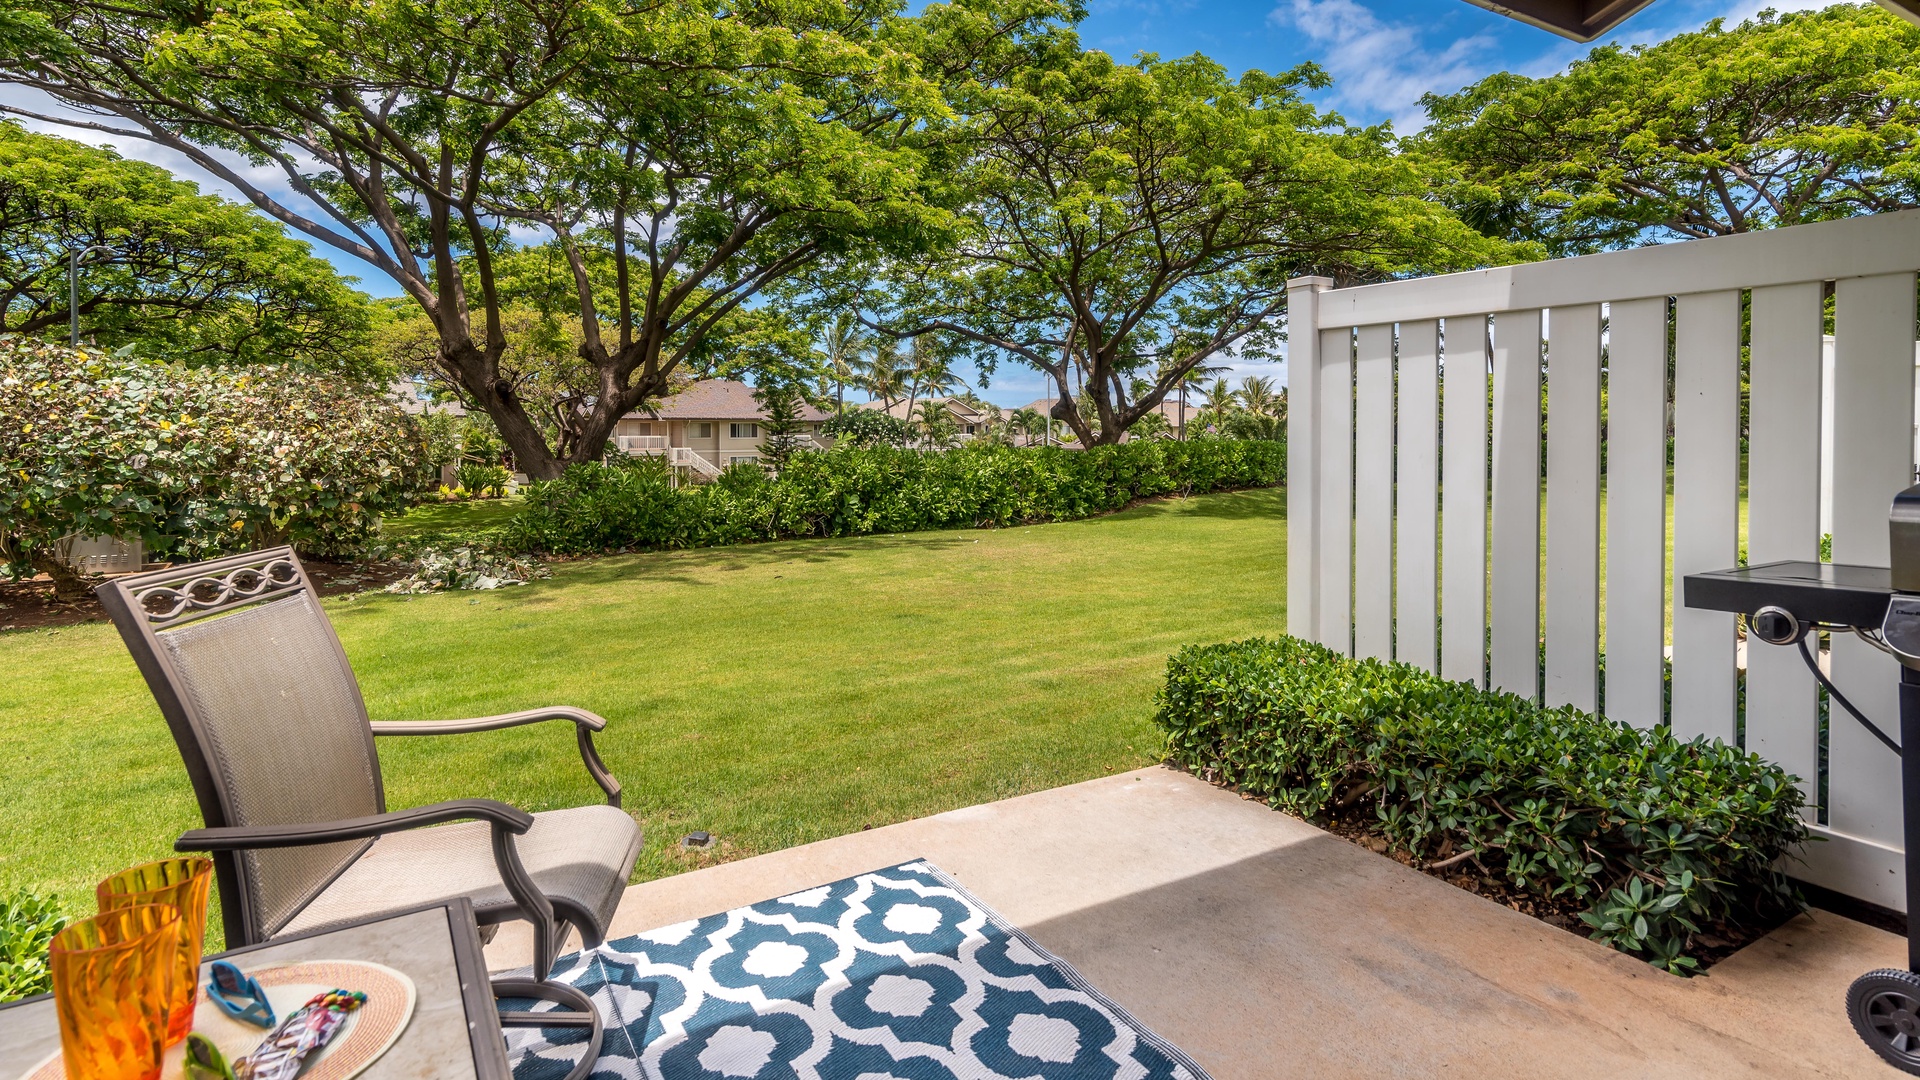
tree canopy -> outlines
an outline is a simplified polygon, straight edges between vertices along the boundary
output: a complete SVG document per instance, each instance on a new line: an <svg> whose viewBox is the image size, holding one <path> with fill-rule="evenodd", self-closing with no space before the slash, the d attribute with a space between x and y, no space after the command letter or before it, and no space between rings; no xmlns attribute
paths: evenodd
<svg viewBox="0 0 1920 1080"><path fill-rule="evenodd" d="M955 97L970 151L956 173L965 198L959 240L934 261L892 264L883 294L866 298L882 329L899 336L939 332L970 344L978 367L989 374L1005 355L1052 375L1063 391L1053 410L1087 445L1115 441L1196 367L1223 351L1266 357L1277 349L1287 278L1306 272L1330 272L1350 281L1511 260L1514 252L1477 234L1435 200L1433 180L1413 162L1396 155L1386 130L1354 130L1303 101L1300 91L1326 82L1311 66L1277 76L1251 70L1236 81L1205 57L1123 64L1060 35L1039 42L1001 76ZM1129 392L1134 375L1148 378L1144 393Z"/></svg>
<svg viewBox="0 0 1920 1080"><path fill-rule="evenodd" d="M106 250L79 265L80 331L107 349L135 344L143 354L195 362L255 363L295 361L336 371L370 374L368 302L322 260L252 209L204 193L151 164L123 159L112 151L25 130L16 123L0 121L0 332L65 337L70 321L66 254L98 246Z"/></svg>
<svg viewBox="0 0 1920 1080"><path fill-rule="evenodd" d="M1455 94L1426 97L1431 122L1418 143L1461 168L1470 184L1459 204L1470 220L1492 234L1544 242L1555 254L1571 254L1665 240L1707 237L1920 206L1920 157L1915 156L1920 120L1920 29L1868 3L1781 15L1768 12L1728 30L1721 21L1650 47L1601 47L1560 74L1535 79L1503 71Z"/></svg>
<svg viewBox="0 0 1920 1080"><path fill-rule="evenodd" d="M101 118L90 126L168 145L243 191L257 207L296 230L366 261L392 278L434 323L442 368L494 419L522 468L538 478L599 454L619 417L668 390L673 370L726 334L740 307L769 286L854 250L911 251L945 226L925 177L942 115L942 82L966 76L974 52L1056 12L1045 0L965 0L904 20L884 0L796 0L767 6L713 0L460 0L427 6L406 0L251 0L242 4L129 6L102 0L15 0L0 23L0 79L39 89ZM499 367L506 346L494 257L516 231L543 234L567 256L586 358L599 384L566 452L557 452ZM283 200L231 156L236 153L300 196ZM611 264L612 285L596 287L593 263Z"/></svg>

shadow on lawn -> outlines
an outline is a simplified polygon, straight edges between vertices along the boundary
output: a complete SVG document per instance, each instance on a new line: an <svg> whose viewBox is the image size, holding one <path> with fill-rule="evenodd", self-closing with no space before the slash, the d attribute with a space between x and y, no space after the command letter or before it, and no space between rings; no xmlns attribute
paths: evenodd
<svg viewBox="0 0 1920 1080"><path fill-rule="evenodd" d="M1191 497L1167 496L1144 500L1126 509L1081 520L1074 523L1088 525L1117 524L1163 517L1183 517L1231 520L1268 520L1282 524L1286 519L1286 507L1283 488L1269 488L1217 493Z"/></svg>
<svg viewBox="0 0 1920 1080"><path fill-rule="evenodd" d="M897 547L908 541L922 549L938 550L972 544L979 530L958 529L906 534L885 534L845 538L812 538L583 558L572 562L555 564L556 578L529 584L527 596L536 599L541 591L584 584L603 585L637 581L709 586L717 583L706 575L714 571L730 572L785 565L837 563L862 554Z"/></svg>

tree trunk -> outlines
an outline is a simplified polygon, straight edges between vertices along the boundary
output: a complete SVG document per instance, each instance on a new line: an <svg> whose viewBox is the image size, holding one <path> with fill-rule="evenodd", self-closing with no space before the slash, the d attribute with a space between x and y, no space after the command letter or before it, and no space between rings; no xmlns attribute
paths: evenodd
<svg viewBox="0 0 1920 1080"><path fill-rule="evenodd" d="M54 587L56 602L69 603L84 601L91 593L89 581L77 573L65 561L43 554L34 556L33 563L35 569L48 575Z"/></svg>

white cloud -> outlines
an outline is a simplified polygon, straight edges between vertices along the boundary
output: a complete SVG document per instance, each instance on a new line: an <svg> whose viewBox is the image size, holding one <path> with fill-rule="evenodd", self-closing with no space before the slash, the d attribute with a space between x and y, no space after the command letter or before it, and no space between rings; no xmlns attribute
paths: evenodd
<svg viewBox="0 0 1920 1080"><path fill-rule="evenodd" d="M1485 33L1450 40L1437 48L1425 47L1421 25L1387 21L1356 0L1285 0L1269 14L1269 23L1277 28L1296 30L1315 45L1320 63L1335 79L1331 94L1334 103L1372 114L1390 116L1397 131L1413 131L1425 121L1418 99L1428 91L1453 91L1482 77L1498 65L1495 38Z"/></svg>

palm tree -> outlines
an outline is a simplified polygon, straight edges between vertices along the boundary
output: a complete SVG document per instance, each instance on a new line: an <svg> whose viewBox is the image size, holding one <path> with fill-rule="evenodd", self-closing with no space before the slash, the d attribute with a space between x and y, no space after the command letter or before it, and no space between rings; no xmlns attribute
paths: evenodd
<svg viewBox="0 0 1920 1080"><path fill-rule="evenodd" d="M859 358L871 344L869 337L862 328L856 312L847 310L839 313L826 330L822 339L822 353L834 380L836 415L844 411L844 387L847 382L856 381Z"/></svg>
<svg viewBox="0 0 1920 1080"><path fill-rule="evenodd" d="M872 397L881 400L889 409L906 394L909 368L897 346L888 340L871 342L871 352L867 359L853 361L857 384Z"/></svg>
<svg viewBox="0 0 1920 1080"><path fill-rule="evenodd" d="M952 371L948 360L938 353L935 343L926 335L913 338L908 367L909 390L907 395L909 416L913 415L916 401L923 394L929 397L948 395L964 384Z"/></svg>
<svg viewBox="0 0 1920 1080"><path fill-rule="evenodd" d="M957 425L943 402L928 400L919 403L917 412L912 415L925 445L930 449L943 449L953 445Z"/></svg>
<svg viewBox="0 0 1920 1080"><path fill-rule="evenodd" d="M1032 446L1035 437L1046 431L1047 419L1035 410L1023 407L1015 411L1009 418L1009 428L1023 436L1023 445Z"/></svg>
<svg viewBox="0 0 1920 1080"><path fill-rule="evenodd" d="M1239 399L1243 408L1256 415L1270 417L1275 415L1280 403L1280 399L1270 378L1261 376L1248 376L1242 379L1239 394Z"/></svg>
<svg viewBox="0 0 1920 1080"><path fill-rule="evenodd" d="M1233 411L1239 405L1239 394L1231 386L1227 379L1217 377L1199 391L1204 400L1204 408L1216 414L1222 414Z"/></svg>
<svg viewBox="0 0 1920 1080"><path fill-rule="evenodd" d="M1178 394L1178 421L1180 438L1184 440L1187 436L1187 412L1189 387L1197 385L1208 379L1216 379L1231 368L1226 365L1211 365L1202 363L1196 365L1181 376L1176 385Z"/></svg>

